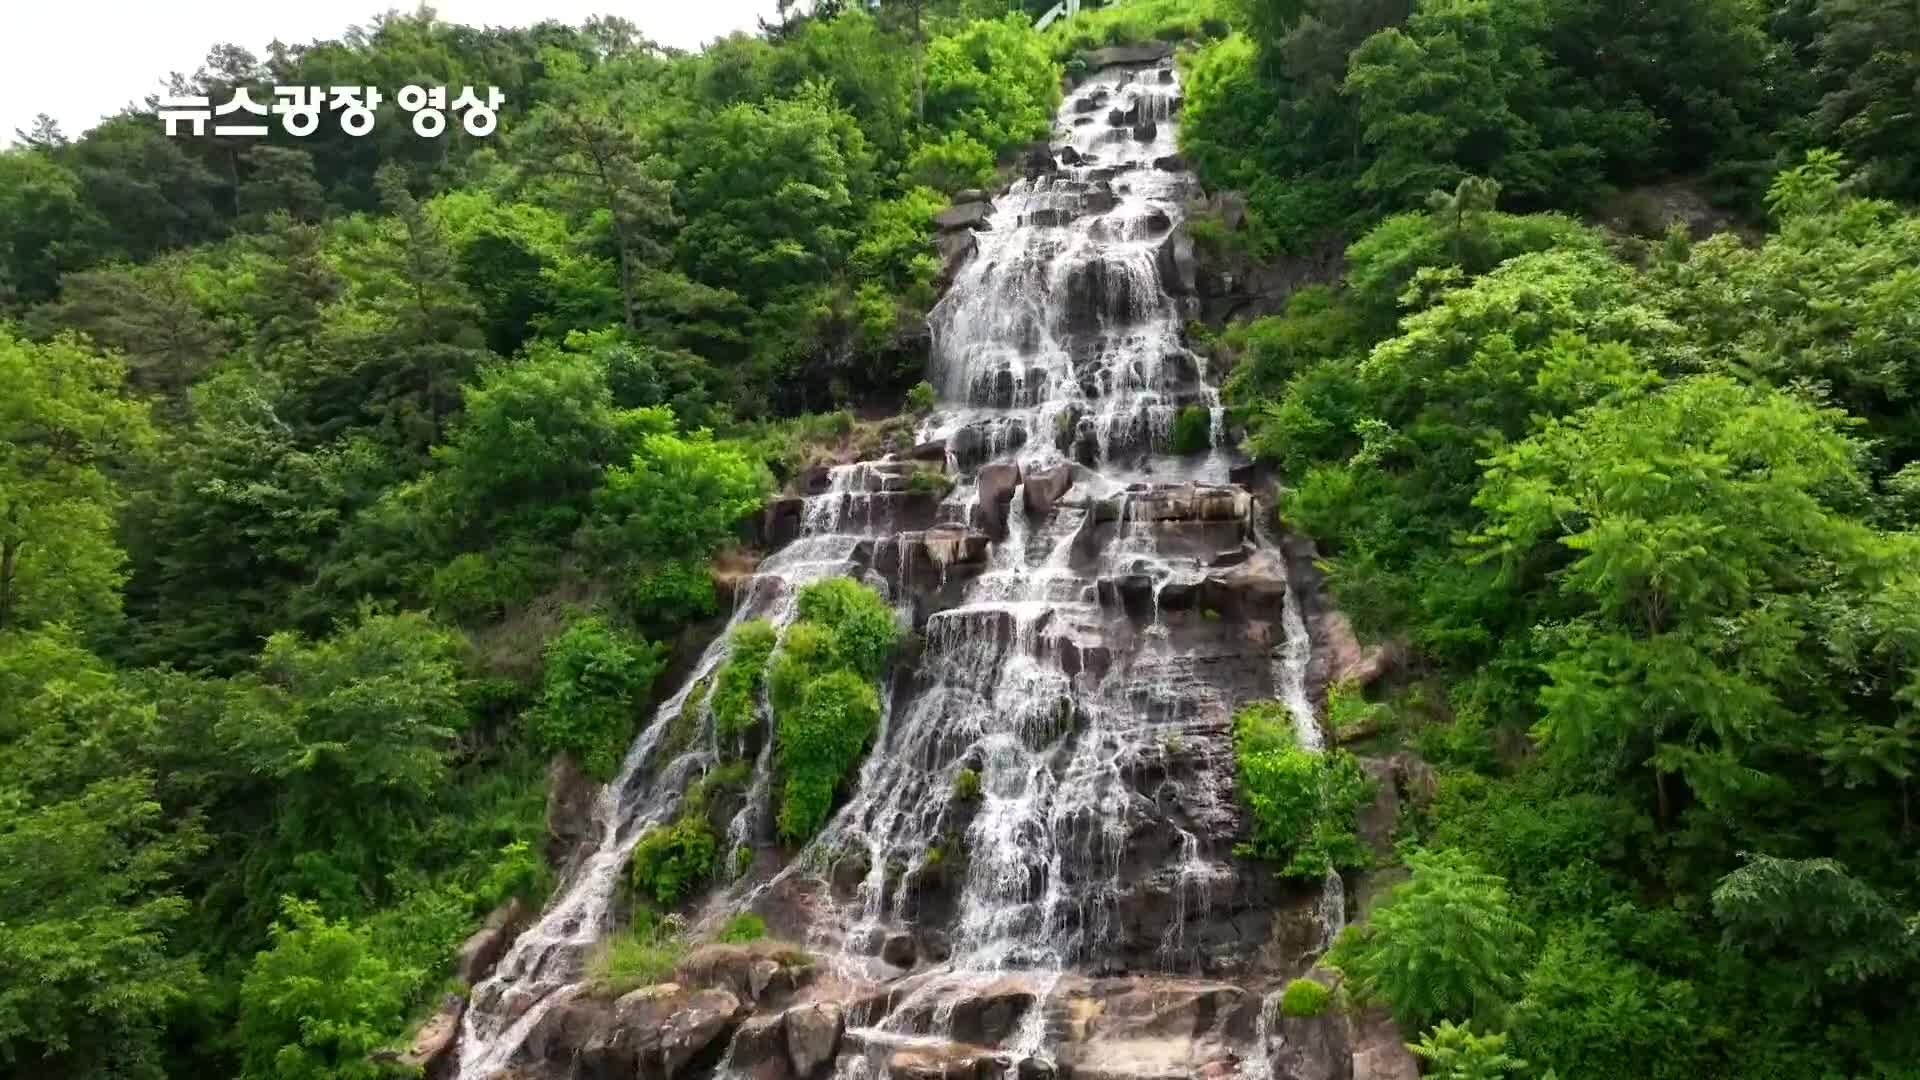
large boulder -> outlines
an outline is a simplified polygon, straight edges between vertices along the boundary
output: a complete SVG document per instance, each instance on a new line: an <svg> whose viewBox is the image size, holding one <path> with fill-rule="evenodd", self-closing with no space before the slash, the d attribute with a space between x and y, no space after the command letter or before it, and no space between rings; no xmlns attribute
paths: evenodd
<svg viewBox="0 0 1920 1080"><path fill-rule="evenodd" d="M1278 1011L1278 1001L1272 1001L1268 1053L1272 1080L1351 1080L1351 1025L1343 1009L1330 1006L1316 1016L1292 1017ZM1315 967L1306 976L1336 990L1340 980L1338 973L1323 967Z"/></svg>
<svg viewBox="0 0 1920 1080"><path fill-rule="evenodd" d="M983 201L957 204L937 213L934 218L935 225L943 231L989 229L989 219L994 210L993 204Z"/></svg>
<svg viewBox="0 0 1920 1080"><path fill-rule="evenodd" d="M1027 512L1034 517L1042 517L1051 512L1056 503L1071 487L1074 481L1073 466L1068 463L1062 463L1047 469L1034 471L1027 476L1023 490L1023 496Z"/></svg>
<svg viewBox="0 0 1920 1080"><path fill-rule="evenodd" d="M575 998L549 1011L527 1036L526 1052L536 1059L567 1067L578 1080L669 1080L688 1073L694 1064L718 1060L728 1035L752 1010L733 994L718 988L693 989L672 982L643 987L609 1003L601 999Z"/></svg>
<svg viewBox="0 0 1920 1080"><path fill-rule="evenodd" d="M815 1003L791 1008L786 1012L784 1021L787 1052L795 1074L803 1078L822 1075L836 1055L844 1025L844 1017L840 1007L830 1003Z"/></svg>
<svg viewBox="0 0 1920 1080"><path fill-rule="evenodd" d="M1004 540L1007 535L1006 511L1015 489L1022 479L1019 465L1008 463L998 463L983 466L976 475L978 497L977 508L982 531L995 540Z"/></svg>
<svg viewBox="0 0 1920 1080"><path fill-rule="evenodd" d="M1161 242L1156 251L1156 263L1163 287L1170 294L1176 296L1190 296L1196 293L1198 266L1192 240L1185 225L1181 224L1172 229Z"/></svg>
<svg viewBox="0 0 1920 1080"><path fill-rule="evenodd" d="M941 262L941 280L952 281L959 272L978 250L978 241L972 229L966 229L941 233L935 241Z"/></svg>
<svg viewBox="0 0 1920 1080"><path fill-rule="evenodd" d="M691 987L724 989L743 1001L764 1007L785 1000L812 980L814 973L813 957L804 952L774 941L763 940L745 944L714 943L698 946L686 954L674 968L677 982Z"/></svg>
<svg viewBox="0 0 1920 1080"><path fill-rule="evenodd" d="M1132 137L1137 141L1150 142L1157 138L1158 132L1157 124L1151 120L1142 120L1132 126Z"/></svg>
<svg viewBox="0 0 1920 1080"><path fill-rule="evenodd" d="M754 1080L794 1080L794 1073L787 1055L785 1019L784 1013L753 1016L741 1024L733 1038L726 1058L735 1074L742 1073Z"/></svg>
<svg viewBox="0 0 1920 1080"><path fill-rule="evenodd" d="M480 929L468 938L458 951L457 968L460 979L470 986L477 985L492 969L520 931L525 921L525 906L517 896L494 910Z"/></svg>

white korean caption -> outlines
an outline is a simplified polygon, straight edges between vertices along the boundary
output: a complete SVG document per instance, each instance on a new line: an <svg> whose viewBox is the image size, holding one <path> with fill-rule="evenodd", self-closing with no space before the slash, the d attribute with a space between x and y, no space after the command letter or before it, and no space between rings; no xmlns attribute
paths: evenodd
<svg viewBox="0 0 1920 1080"><path fill-rule="evenodd" d="M323 112L334 114L340 130L355 138L369 134L377 124L379 107L389 99L380 88L368 86L274 86L271 104L255 101L248 87L235 87L226 101L216 104L206 95L176 96L162 99L158 113L167 135L207 135L209 122L217 118L239 121L252 117L276 116L283 131L295 137L306 137L318 130ZM407 84L392 98L410 117L415 136L432 139L446 132L448 112L457 114L467 135L487 137L498 127L498 112L506 99L499 87L485 87L484 95L471 86L463 86L449 104L448 88ZM218 122L211 126L215 136L264 137L271 132L267 123Z"/></svg>

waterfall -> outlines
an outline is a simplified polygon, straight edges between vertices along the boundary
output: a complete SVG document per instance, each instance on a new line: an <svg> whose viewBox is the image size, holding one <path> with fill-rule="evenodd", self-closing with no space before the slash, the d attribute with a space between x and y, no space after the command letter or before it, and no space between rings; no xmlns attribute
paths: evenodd
<svg viewBox="0 0 1920 1080"><path fill-rule="evenodd" d="M826 827L778 870L727 884L704 909L695 929L743 909L808 901L804 944L843 982L871 979L882 935L913 931L925 960L899 998L849 1022L848 1042L871 1048L915 1045L947 1035L960 996L1011 980L1034 1000L998 1045L1017 1057L1051 1058L1059 1038L1044 1003L1086 971L1205 973L1248 963L1237 936L1205 934L1209 913L1247 888L1230 846L1238 821L1226 718L1249 697L1278 697L1292 709L1302 746L1323 746L1305 677L1312 646L1282 560L1236 484L1218 388L1182 338L1194 305L1162 282L1194 182L1175 158L1179 86L1170 66L1097 71L1062 104L1054 146L1069 165L1017 180L999 197L973 254L929 317L937 405L916 436L959 482L923 514L905 514L899 459L835 467L797 514L799 536L766 560L742 589L732 622L761 617L784 626L799 585L832 574L860 574L883 585L923 646L913 672L896 676L873 745ZM646 826L670 820L686 787L716 761L705 715L692 746L670 754L660 745L694 685L726 660L723 633L637 739L596 809L598 840L569 870L554 901L478 988L463 1021L460 1080L482 1080L504 1069L543 1014L578 992L586 951L610 931L609 908L626 859ZM772 757L762 749L747 804L729 826L729 842L767 846ZM1172 455L1166 441L1178 411L1197 405L1214 419L1211 448ZM836 1077L885 1075L859 1053L842 1052ZM969 770L978 792L962 798L955 783ZM1322 903L1338 907L1336 877Z"/></svg>

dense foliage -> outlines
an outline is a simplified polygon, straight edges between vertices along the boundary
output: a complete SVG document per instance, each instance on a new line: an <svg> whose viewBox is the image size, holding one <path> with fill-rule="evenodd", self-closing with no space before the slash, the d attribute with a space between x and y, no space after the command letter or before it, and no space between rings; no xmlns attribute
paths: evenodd
<svg viewBox="0 0 1920 1080"><path fill-rule="evenodd" d="M537 903L547 883L542 773L556 751L609 778L648 714L674 638L721 610L709 563L816 442L852 439L851 416L787 423L792 414L899 396L922 374L920 319L933 298L932 218L953 188L985 183L1022 142L1045 136L1062 71L1053 46L1003 4L953 2L792 17L692 55L657 47L620 19L487 30L390 13L332 40L253 53L221 45L177 92L270 101L272 84L377 85L385 95L373 133L357 140L327 119L308 137L166 136L150 102L74 138L43 122L0 156L0 578L0 962L0 1069L25 1075L351 1077L393 1074L381 1056L445 984L458 944L509 895ZM832 669L811 674L788 738L796 799L816 772L800 760L849 720L858 752L890 633L822 607L809 626L836 626ZM632 874L655 904L672 905L723 861L696 814L644 838ZM395 92L406 83L500 86L507 102L492 136L416 137ZM735 664L707 691L733 743L744 737L775 643L767 627L742 628ZM652 937L621 954L658 956Z"/></svg>
<svg viewBox="0 0 1920 1080"><path fill-rule="evenodd" d="M1920 343L1909 315L1920 299L1914 212L1876 198L1838 155L1816 150L1770 184L1771 234L1695 239L1681 226L1655 242L1593 230L1562 217L1499 212L1500 187L1472 179L1376 226L1348 249L1345 287L1301 290L1284 314L1221 335L1239 361L1227 394L1252 449L1291 478L1281 516L1317 537L1338 596L1363 630L1405 638L1415 659L1401 686L1367 700L1335 687L1329 717L1343 732L1412 744L1441 766L1437 797L1411 821L1413 880L1333 951L1356 997L1384 1001L1410 1026L1470 1022L1477 1033L1435 1028L1424 1052L1435 1067L1483 1076L1895 1075L1920 1052L1911 1032L1919 883L1910 782L1917 756L1920 577L1912 494L1917 457L1911 391Z"/></svg>
<svg viewBox="0 0 1920 1080"><path fill-rule="evenodd" d="M1371 796L1372 784L1352 755L1340 750L1320 752L1298 746L1289 709L1279 702L1257 702L1241 709L1234 717L1233 738L1237 787L1251 814L1251 834L1238 852L1275 863L1283 876L1310 881L1323 880L1331 871L1362 869L1371 863L1371 855L1354 830L1358 809Z"/></svg>
<svg viewBox="0 0 1920 1080"><path fill-rule="evenodd" d="M774 713L776 761L781 787L778 827L782 836L793 841L807 840L825 823L836 796L864 752L879 720L881 704L874 684L886 671L899 635L895 614L876 590L847 578L831 578L802 587L797 599L798 618L783 634L768 683Z"/></svg>
<svg viewBox="0 0 1920 1080"><path fill-rule="evenodd" d="M1235 0L1236 33L1189 55L1182 145L1208 185L1245 191L1254 226L1246 241L1263 251L1291 250L1355 235L1385 214L1418 208L1433 190L1451 190L1468 175L1495 179L1519 209L1593 209L1618 188L1679 176L1700 177L1724 205L1756 210L1769 173L1813 147L1834 147L1868 165L1862 180L1876 194L1909 199L1919 195L1920 151L1908 111L1920 65L1920 15L1907 0L1698 0L1623 4L1613 0Z"/></svg>

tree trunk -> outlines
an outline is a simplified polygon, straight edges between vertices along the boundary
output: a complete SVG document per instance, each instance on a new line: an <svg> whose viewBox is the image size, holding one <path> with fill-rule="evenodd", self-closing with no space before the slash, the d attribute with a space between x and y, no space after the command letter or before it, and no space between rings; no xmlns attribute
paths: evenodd
<svg viewBox="0 0 1920 1080"><path fill-rule="evenodd" d="M10 540L0 545L0 630L6 630L12 622L13 590L19 546L19 541Z"/></svg>

